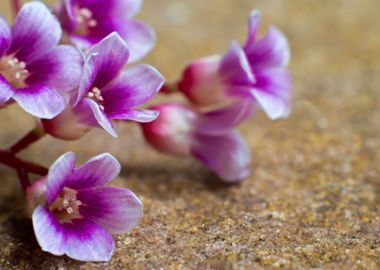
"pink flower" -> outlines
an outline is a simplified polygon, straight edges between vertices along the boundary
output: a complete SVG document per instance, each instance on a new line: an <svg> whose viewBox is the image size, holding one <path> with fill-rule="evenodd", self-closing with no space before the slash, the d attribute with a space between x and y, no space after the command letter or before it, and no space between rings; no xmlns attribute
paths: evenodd
<svg viewBox="0 0 380 270"><path fill-rule="evenodd" d="M15 20L11 28L7 24L1 17L0 20L0 106L12 99L16 101L25 111L39 118L50 119L61 113L65 106L65 97L66 93L74 88L78 85L83 62L83 58L80 52L73 47L62 45L57 46L62 32L59 24L56 19L46 7L42 3L36 2L31 2L24 5Z"/></svg>
<svg viewBox="0 0 380 270"><path fill-rule="evenodd" d="M260 13L257 11L252 11L249 21L249 29L247 41L243 47L234 41L225 55L221 56L213 56L197 60L190 64L186 69L181 80L178 84L179 89L194 103L203 106L207 106L221 104L231 101L231 97L247 99L251 99L256 104L264 110L270 118L275 119L288 116L290 109L290 97L291 79L289 73L285 68L289 61L289 47L286 37L278 30L272 26L263 38L259 39L256 36L260 21Z"/></svg>
<svg viewBox="0 0 380 270"><path fill-rule="evenodd" d="M128 120L140 122L146 122L153 121L158 115L157 111L149 110L142 110L137 108L151 99L160 89L164 83L164 79L160 73L151 66L141 64L132 66L125 70L122 68L127 64L129 57L129 50L126 44L117 33L112 33L96 45L91 48L86 58L78 89L73 94L72 101L62 114L51 120L43 120L42 124L46 132L56 137L63 139L76 139L80 137L93 127L102 127L110 134L115 137L117 136L112 124L112 120Z"/></svg>
<svg viewBox="0 0 380 270"><path fill-rule="evenodd" d="M57 255L66 255L74 259L84 261L108 261L112 255L115 245L110 233L119 234L129 231L138 224L143 212L142 202L129 190L123 188L105 187L109 182L120 173L120 165L116 159L109 154L101 154L91 159L79 167L75 167L75 155L71 153L65 153L51 167L47 176L34 184L27 194L29 210L33 210L32 217L34 230L39 244L44 251Z"/></svg>
<svg viewBox="0 0 380 270"><path fill-rule="evenodd" d="M116 32L123 38L130 48L131 54L129 61L136 61L142 58L153 48L155 41L155 34L151 27L140 21L132 19L135 14L140 10L144 0L62 0L60 6L56 9L56 13L62 25L63 29L72 42L80 47L87 48L94 45L113 32Z"/></svg>
<svg viewBox="0 0 380 270"><path fill-rule="evenodd" d="M252 109L251 102L238 102L225 108L211 111L205 113L189 106L174 103L164 104L152 107L152 109L159 111L160 115L154 122L142 124L143 131L146 139L153 147L162 152L174 155L192 157L200 161L211 170L217 174L221 179L227 182L234 182L242 180L249 174L250 155L246 144L239 134L233 130L235 126L248 117Z"/></svg>

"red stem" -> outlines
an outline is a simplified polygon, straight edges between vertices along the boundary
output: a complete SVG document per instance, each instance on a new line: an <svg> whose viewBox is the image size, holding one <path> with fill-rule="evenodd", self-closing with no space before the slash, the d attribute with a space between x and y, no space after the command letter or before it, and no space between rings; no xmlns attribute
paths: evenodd
<svg viewBox="0 0 380 270"><path fill-rule="evenodd" d="M24 170L26 169L19 169L18 171L17 169L17 174L18 174L21 186L24 193L25 194L27 190L30 185L30 182L29 177L27 171Z"/></svg>
<svg viewBox="0 0 380 270"><path fill-rule="evenodd" d="M48 171L48 169L40 165L25 161L20 159L16 157L12 154L6 151L0 150L0 163L12 168L17 169L15 170L20 171L21 170L26 172L27 173L32 173L38 175L43 176L47 175Z"/></svg>
<svg viewBox="0 0 380 270"><path fill-rule="evenodd" d="M11 0L11 4L12 10L14 14L14 17L16 17L19 11L20 10L22 5L21 0Z"/></svg>
<svg viewBox="0 0 380 270"><path fill-rule="evenodd" d="M28 188L30 184L28 173L31 173L43 176L48 174L48 169L36 164L24 161L16 157L15 154L24 149L28 147L28 146L42 138L45 134L44 130L41 127L37 126L29 132L22 138L16 143L12 146L6 151L0 150L0 163L1 163L9 167L14 168L17 172L22 189L25 193Z"/></svg>
<svg viewBox="0 0 380 270"><path fill-rule="evenodd" d="M28 146L42 138L45 134L44 130L41 127L37 126L35 128L28 133L21 139L16 143L8 149L9 153L13 154L13 155L28 147Z"/></svg>
<svg viewBox="0 0 380 270"><path fill-rule="evenodd" d="M164 94L171 94L177 92L177 85L175 83L171 84L167 83L163 85L159 92L159 93Z"/></svg>

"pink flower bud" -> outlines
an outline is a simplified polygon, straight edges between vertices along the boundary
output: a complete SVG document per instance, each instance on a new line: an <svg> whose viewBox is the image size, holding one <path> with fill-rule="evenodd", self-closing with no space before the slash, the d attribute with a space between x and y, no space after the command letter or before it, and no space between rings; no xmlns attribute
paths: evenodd
<svg viewBox="0 0 380 270"><path fill-rule="evenodd" d="M160 111L159 117L153 122L142 124L143 130L145 137L151 145L160 151L175 155L187 156L191 154L191 137L194 127L194 122L196 115L190 108L177 104L165 104L153 107L151 109Z"/></svg>
<svg viewBox="0 0 380 270"><path fill-rule="evenodd" d="M80 138L86 134L92 127L90 118L84 114L82 114L72 107L68 106L63 112L56 117L50 120L42 119L41 122L43 128L44 128L45 132L49 134L54 137L65 140L75 140Z"/></svg>
<svg viewBox="0 0 380 270"><path fill-rule="evenodd" d="M46 190L46 187L47 177L42 177L41 179L35 182L27 189L25 203L26 201L26 215L31 218L34 210L37 206L43 203L44 203L45 197L44 199L44 194Z"/></svg>
<svg viewBox="0 0 380 270"><path fill-rule="evenodd" d="M195 61L188 65L183 74L182 80L179 82L178 87L193 103L204 106L215 104L222 102L226 97L226 96L223 90L225 87L219 74L218 71L220 64L221 58L218 56L210 56L212 57L203 58Z"/></svg>

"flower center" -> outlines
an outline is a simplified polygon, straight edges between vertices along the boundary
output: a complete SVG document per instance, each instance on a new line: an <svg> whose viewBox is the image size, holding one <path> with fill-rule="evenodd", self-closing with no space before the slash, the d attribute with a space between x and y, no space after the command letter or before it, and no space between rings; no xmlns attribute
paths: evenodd
<svg viewBox="0 0 380 270"><path fill-rule="evenodd" d="M97 26L98 22L93 17L93 13L87 8L81 8L75 7L74 11L77 23L77 26L75 32L80 35L87 35L89 31L90 28L93 28Z"/></svg>
<svg viewBox="0 0 380 270"><path fill-rule="evenodd" d="M77 218L81 218L81 216L79 212L79 206L82 205L81 201L77 200L77 192L73 190L68 188L64 188L63 190L54 202L49 208L51 212L53 212L56 217L61 224L63 223L70 222L72 219Z"/></svg>
<svg viewBox="0 0 380 270"><path fill-rule="evenodd" d="M21 88L26 86L25 81L29 75L29 73L27 69L26 68L26 63L12 56L5 56L0 59L0 74L15 88Z"/></svg>
<svg viewBox="0 0 380 270"><path fill-rule="evenodd" d="M103 111L105 110L103 103L104 103L104 99L101 94L101 90L99 88L95 87L91 89L93 90L88 92L87 97L92 99L98 104L100 109Z"/></svg>

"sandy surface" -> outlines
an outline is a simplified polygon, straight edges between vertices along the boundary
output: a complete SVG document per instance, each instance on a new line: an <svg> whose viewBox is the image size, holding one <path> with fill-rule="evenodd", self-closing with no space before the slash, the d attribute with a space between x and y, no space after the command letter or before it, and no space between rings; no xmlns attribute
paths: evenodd
<svg viewBox="0 0 380 270"><path fill-rule="evenodd" d="M222 184L210 173L195 161L178 159L158 154L145 145L138 127L133 125L118 125L119 139L115 140L97 129L76 142L62 142L47 137L21 155L48 166L62 153L70 150L77 153L81 162L100 152L110 151L124 164L123 174L113 184L133 189L145 204L145 215L140 226L128 234L115 237L117 248L112 260L107 264L79 263L64 257L54 257L41 251L34 237L31 222L22 216L23 201L14 172L4 167L0 168L1 189L0 194L0 269L272 269L281 267L287 269L378 269L380 265L380 165L380 109L380 25L378 0L334 0L316 1L294 0L206 0L147 0L140 16L154 26L158 33L158 46L144 62L154 65L170 80L174 80L188 59L224 52L233 38L243 41L246 29L246 18L252 8L262 9L264 17L263 25L275 24L289 36L292 49L292 62L290 66L294 79L293 112L287 120L272 122L260 112L240 129L252 148L252 175L241 184L232 186ZM33 121L15 106L8 110L0 112L0 147L6 147L33 126Z"/></svg>

